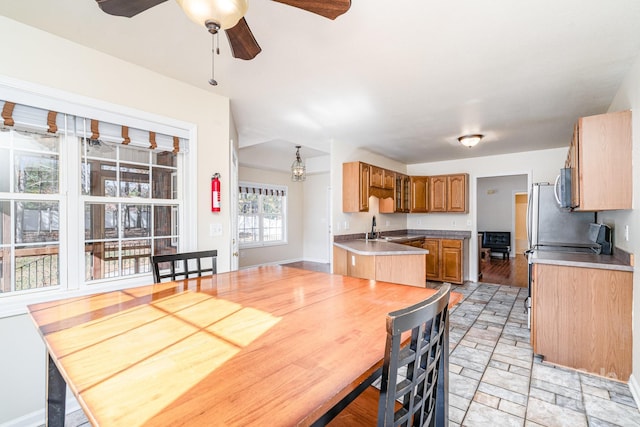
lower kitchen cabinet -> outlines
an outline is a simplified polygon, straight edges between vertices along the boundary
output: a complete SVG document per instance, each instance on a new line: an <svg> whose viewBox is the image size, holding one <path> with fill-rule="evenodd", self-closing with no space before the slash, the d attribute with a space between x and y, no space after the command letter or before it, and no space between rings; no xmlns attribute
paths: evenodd
<svg viewBox="0 0 640 427"><path fill-rule="evenodd" d="M463 241L458 239L444 239L426 238L424 242L423 248L428 250L429 254L426 257L426 279L434 281L442 281L459 284L463 284Z"/></svg>
<svg viewBox="0 0 640 427"><path fill-rule="evenodd" d="M546 264L534 264L533 269L532 294L531 341L534 353L541 355L548 362L627 382L631 373L632 363L632 300L633 272Z"/></svg>

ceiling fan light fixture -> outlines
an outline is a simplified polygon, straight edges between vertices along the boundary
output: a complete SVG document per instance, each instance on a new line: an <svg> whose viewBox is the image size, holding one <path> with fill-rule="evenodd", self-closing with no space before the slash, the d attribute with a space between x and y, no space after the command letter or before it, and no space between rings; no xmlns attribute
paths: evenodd
<svg viewBox="0 0 640 427"><path fill-rule="evenodd" d="M301 147L299 144L296 148L296 158L292 164L291 169L291 177L292 181L297 182L306 180L306 168L304 162L301 157L299 151Z"/></svg>
<svg viewBox="0 0 640 427"><path fill-rule="evenodd" d="M480 140L485 136L481 134L472 134L470 135L459 136L458 141L463 145L470 148L478 144Z"/></svg>
<svg viewBox="0 0 640 427"><path fill-rule="evenodd" d="M206 22L211 21L219 25L221 29L233 28L246 13L248 8L248 4L247 0L176 0L187 16L191 20L199 25L209 27Z"/></svg>

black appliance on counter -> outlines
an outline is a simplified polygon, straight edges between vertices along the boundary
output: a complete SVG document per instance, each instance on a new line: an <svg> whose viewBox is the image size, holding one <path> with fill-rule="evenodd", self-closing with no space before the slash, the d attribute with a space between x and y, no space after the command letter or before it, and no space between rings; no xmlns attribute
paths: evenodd
<svg viewBox="0 0 640 427"><path fill-rule="evenodd" d="M608 225L592 223L589 230L589 240L593 242L597 247L597 253L603 255L612 255L611 229Z"/></svg>

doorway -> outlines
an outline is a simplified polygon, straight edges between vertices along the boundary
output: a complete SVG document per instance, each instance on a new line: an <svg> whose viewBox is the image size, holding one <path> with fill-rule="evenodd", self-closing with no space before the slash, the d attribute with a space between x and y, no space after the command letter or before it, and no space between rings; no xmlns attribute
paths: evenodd
<svg viewBox="0 0 640 427"><path fill-rule="evenodd" d="M527 263L524 252L528 247L526 225L528 174L513 175L483 177L477 179L477 224L478 234L489 231L496 232L509 232L511 237L509 255L505 257L500 253L488 255L488 251L482 251L486 255L480 258L480 267L482 275L481 282L488 283L527 287Z"/></svg>

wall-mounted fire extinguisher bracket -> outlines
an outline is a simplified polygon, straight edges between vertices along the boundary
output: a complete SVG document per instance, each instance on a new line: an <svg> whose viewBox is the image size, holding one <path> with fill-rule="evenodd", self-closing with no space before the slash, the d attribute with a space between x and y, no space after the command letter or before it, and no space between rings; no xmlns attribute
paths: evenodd
<svg viewBox="0 0 640 427"><path fill-rule="evenodd" d="M220 212L221 203L220 202L220 173L215 173L211 179L211 212Z"/></svg>

